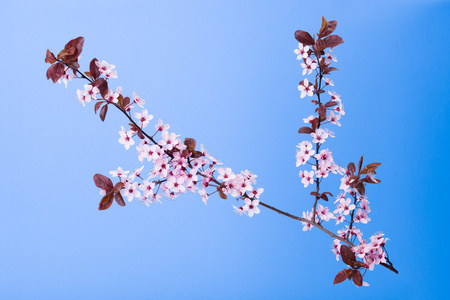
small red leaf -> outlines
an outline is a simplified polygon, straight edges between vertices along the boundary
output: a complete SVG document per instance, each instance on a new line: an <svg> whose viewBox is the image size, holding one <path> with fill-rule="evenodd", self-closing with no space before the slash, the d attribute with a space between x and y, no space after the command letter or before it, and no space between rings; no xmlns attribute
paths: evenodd
<svg viewBox="0 0 450 300"><path fill-rule="evenodd" d="M348 276L347 271L347 269L343 269L342 271L338 272L334 280L333 284L338 284L346 280Z"/></svg>
<svg viewBox="0 0 450 300"><path fill-rule="evenodd" d="M108 107L108 106L109 105L105 104L100 111L100 118L103 122L104 121L107 113Z"/></svg>
<svg viewBox="0 0 450 300"><path fill-rule="evenodd" d="M317 51L321 51L325 49L327 46L323 40L322 39L318 39L315 44L315 48Z"/></svg>
<svg viewBox="0 0 450 300"><path fill-rule="evenodd" d="M297 30L295 33L295 38L296 40L304 45L312 45L316 42L314 40L309 33L301 30Z"/></svg>
<svg viewBox="0 0 450 300"><path fill-rule="evenodd" d="M95 174L94 177L94 181L96 186L106 191L111 190L115 187L114 186L111 180L107 177L103 175L99 174Z"/></svg>
<svg viewBox="0 0 450 300"><path fill-rule="evenodd" d="M345 245L341 245L340 250L340 254L344 263L350 266L352 265L352 262L356 261L356 259L355 255L351 249L347 246Z"/></svg>
<svg viewBox="0 0 450 300"><path fill-rule="evenodd" d="M93 79L92 74L89 72L87 71L83 73L85 74L85 75L91 79Z"/></svg>
<svg viewBox="0 0 450 300"><path fill-rule="evenodd" d="M125 206L125 202L120 192L117 192L114 197L116 201L119 204L117 205L124 206Z"/></svg>
<svg viewBox="0 0 450 300"><path fill-rule="evenodd" d="M126 97L123 99L122 108L125 108L130 102L130 97Z"/></svg>
<svg viewBox="0 0 450 300"><path fill-rule="evenodd" d="M110 193L104 196L101 201L100 201L98 210L105 210L109 208L112 204L113 200L113 195L114 194Z"/></svg>
<svg viewBox="0 0 450 300"><path fill-rule="evenodd" d="M321 118L326 118L326 107L322 105L318 108L318 113Z"/></svg>
<svg viewBox="0 0 450 300"><path fill-rule="evenodd" d="M329 100L331 101L329 101L323 105L326 107L331 107L336 105L339 104L335 101Z"/></svg>
<svg viewBox="0 0 450 300"><path fill-rule="evenodd" d="M298 131L298 133L303 134L303 133L308 134L313 133L311 132L315 132L309 127L301 127Z"/></svg>
<svg viewBox="0 0 450 300"><path fill-rule="evenodd" d="M352 162L350 164L349 162L347 169L350 173L350 174L354 174L354 173L356 170L355 164Z"/></svg>
<svg viewBox="0 0 450 300"><path fill-rule="evenodd" d="M310 122L312 125L312 131L315 132L318 126L319 121L318 118L315 118L311 121Z"/></svg>
<svg viewBox="0 0 450 300"><path fill-rule="evenodd" d="M375 170L382 164L380 163L372 163L367 165L362 169L361 174L376 174Z"/></svg>
<svg viewBox="0 0 450 300"><path fill-rule="evenodd" d="M188 151L193 152L195 151L196 143L195 139L191 138L185 138L184 145L186 145Z"/></svg>
<svg viewBox="0 0 450 300"><path fill-rule="evenodd" d="M363 183L361 182L359 182L356 186L357 191L362 195L364 196L365 194L365 188Z"/></svg>
<svg viewBox="0 0 450 300"><path fill-rule="evenodd" d="M95 58L91 60L90 65L90 72L93 78L93 80L96 80L100 75L101 74L95 62L97 61L99 61Z"/></svg>
<svg viewBox="0 0 450 300"><path fill-rule="evenodd" d="M370 184L377 184L381 182L382 181L376 178L370 177L368 174L366 177L361 180Z"/></svg>
<svg viewBox="0 0 450 300"><path fill-rule="evenodd" d="M99 89L102 96L104 98L108 92L108 86L107 82L104 78L100 78L96 80L91 84L94 86L98 88Z"/></svg>
<svg viewBox="0 0 450 300"><path fill-rule="evenodd" d="M191 157L194 158L198 158L203 156L202 152L198 151L196 151L192 153Z"/></svg>
<svg viewBox="0 0 450 300"><path fill-rule="evenodd" d="M68 56L73 55L75 53L76 49L75 47L68 47L64 49L59 52L57 56L58 59L63 59Z"/></svg>
<svg viewBox="0 0 450 300"><path fill-rule="evenodd" d="M227 198L227 194L226 196L224 192L223 192L221 187L219 186L218 185L217 190L219 193L220 198L224 199L225 201Z"/></svg>
<svg viewBox="0 0 450 300"><path fill-rule="evenodd" d="M65 68L63 64L61 63L57 63L50 66L47 71L47 79L52 79L53 83L55 83L63 76L65 72Z"/></svg>
<svg viewBox="0 0 450 300"><path fill-rule="evenodd" d="M64 54L64 59L66 63L69 63L73 61L76 62L78 61L78 58L82 51L83 46L84 42L84 38L83 37L79 37L70 41L65 45L65 49L63 51L67 49L67 50L73 48L74 52L71 54Z"/></svg>
<svg viewBox="0 0 450 300"><path fill-rule="evenodd" d="M327 47L331 48L335 47L340 44L344 42L340 36L336 35L330 35L324 39L324 41Z"/></svg>
<svg viewBox="0 0 450 300"><path fill-rule="evenodd" d="M360 270L354 270L353 273L353 282L358 286L362 286L363 282L363 278L360 272L358 271Z"/></svg>
<svg viewBox="0 0 450 300"><path fill-rule="evenodd" d="M100 101L96 103L94 107L95 111L96 114L98 110L104 102L105 101Z"/></svg>
<svg viewBox="0 0 450 300"><path fill-rule="evenodd" d="M358 176L360 174L362 166L363 161L363 157L362 155L359 161L358 168Z"/></svg>
<svg viewBox="0 0 450 300"><path fill-rule="evenodd" d="M317 192L311 192L310 194L314 196L319 196L321 195Z"/></svg>
<svg viewBox="0 0 450 300"><path fill-rule="evenodd" d="M322 199L326 201L328 201L328 197L324 194L323 194L319 197Z"/></svg>
<svg viewBox="0 0 450 300"><path fill-rule="evenodd" d="M57 61L56 57L54 55L51 51L47 49L45 61L45 63L49 63L52 64Z"/></svg>
<svg viewBox="0 0 450 300"><path fill-rule="evenodd" d="M322 22L322 26L320 31L318 35L321 37L327 36L328 35L332 33L336 29L337 25L337 21L329 21L324 25Z"/></svg>
<svg viewBox="0 0 450 300"><path fill-rule="evenodd" d="M117 182L113 189L114 193L118 193L123 187L124 189L124 183L119 181L120 182Z"/></svg>

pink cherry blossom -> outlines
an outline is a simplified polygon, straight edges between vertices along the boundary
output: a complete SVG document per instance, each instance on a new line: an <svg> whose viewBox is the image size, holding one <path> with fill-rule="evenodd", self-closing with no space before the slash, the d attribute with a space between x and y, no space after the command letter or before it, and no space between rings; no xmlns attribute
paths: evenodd
<svg viewBox="0 0 450 300"><path fill-rule="evenodd" d="M303 44L301 43L299 43L299 47L293 51L295 52L293 53L297 54L297 59L300 60L308 57L308 52L310 49L310 47L308 46L303 46Z"/></svg>
<svg viewBox="0 0 450 300"><path fill-rule="evenodd" d="M235 178L236 178L236 175L232 172L231 168L218 168L217 171L218 171L220 175L217 178L217 180L221 180L225 182L226 182Z"/></svg>
<svg viewBox="0 0 450 300"><path fill-rule="evenodd" d="M144 100L138 95L134 92L133 93L133 102L137 104L142 108L144 108L145 102L145 100Z"/></svg>
<svg viewBox="0 0 450 300"><path fill-rule="evenodd" d="M314 91L314 87L313 85L309 83L308 79L305 78L303 81L301 81L298 87L299 91L301 91L301 93L300 97L303 98L307 95L309 96L313 96Z"/></svg>
<svg viewBox="0 0 450 300"><path fill-rule="evenodd" d="M306 187L310 184L313 184L314 182L314 171L304 171L302 179L302 183L304 184L304 187Z"/></svg>
<svg viewBox="0 0 450 300"><path fill-rule="evenodd" d="M306 63L301 63L301 65L303 69L303 71L302 75L304 75L307 73L308 75L312 73L313 70L317 68L317 63L309 57L304 60L305 62Z"/></svg>
<svg viewBox="0 0 450 300"><path fill-rule="evenodd" d="M129 130L131 131L126 132L123 126L121 126L121 131L119 131L120 136L119 141L119 143L124 145L127 151L132 144L133 146L135 142L134 141L132 138L133 134L133 131Z"/></svg>
<svg viewBox="0 0 450 300"><path fill-rule="evenodd" d="M126 185L122 191L122 195L126 197L129 202L131 202L134 197L138 197L139 198L141 196L139 191L138 190L138 184L137 182L133 183L128 182L124 184Z"/></svg>
<svg viewBox="0 0 450 300"><path fill-rule="evenodd" d="M323 130L322 128L317 128L315 132L311 133L311 135L313 138L313 143L324 143L326 139L327 138L329 137L328 133Z"/></svg>
<svg viewBox="0 0 450 300"><path fill-rule="evenodd" d="M108 172L110 173L112 177L123 177L123 176L128 174L130 172L128 171L122 171L124 170L120 167L119 166L116 170Z"/></svg>
<svg viewBox="0 0 450 300"><path fill-rule="evenodd" d="M170 127L170 125L168 124L164 124L162 120L160 119L159 119L157 124L155 125L155 129L159 131L164 131L169 129Z"/></svg>
<svg viewBox="0 0 450 300"><path fill-rule="evenodd" d="M167 131L163 131L161 135L162 139L163 140L160 140L158 144L164 147L164 149L168 150L172 150L174 146L176 146L180 141L177 139L176 138L180 135L176 135L174 132L170 133Z"/></svg>
<svg viewBox="0 0 450 300"><path fill-rule="evenodd" d="M153 115L148 115L148 113L147 108L140 113L135 113L135 118L139 120L139 125L141 128L145 128L148 125L149 121L153 119Z"/></svg>
<svg viewBox="0 0 450 300"><path fill-rule="evenodd" d="M260 213L260 209L256 206L260 203L259 202L258 200L251 200L247 198L246 200L245 198L245 205L243 206L243 210L247 213L249 217L251 217L255 214L259 214Z"/></svg>
<svg viewBox="0 0 450 300"><path fill-rule="evenodd" d="M324 78L324 81L326 85L334 86L334 81L333 81L329 78Z"/></svg>

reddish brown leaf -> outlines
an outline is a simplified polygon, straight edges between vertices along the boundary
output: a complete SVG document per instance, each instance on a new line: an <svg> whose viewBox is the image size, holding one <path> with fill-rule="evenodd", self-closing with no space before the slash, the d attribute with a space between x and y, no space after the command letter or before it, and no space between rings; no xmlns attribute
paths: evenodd
<svg viewBox="0 0 450 300"><path fill-rule="evenodd" d="M69 63L68 62L67 66L72 69L73 69L75 75L76 73L76 71L80 66L78 62L73 61Z"/></svg>
<svg viewBox="0 0 450 300"><path fill-rule="evenodd" d="M105 210L109 208L112 204L113 200L113 193L108 193L110 194L106 194L102 199L99 204L99 210Z"/></svg>
<svg viewBox="0 0 450 300"><path fill-rule="evenodd" d="M104 102L105 101L100 101L96 103L94 107L95 112L96 114L98 110Z"/></svg>
<svg viewBox="0 0 450 300"><path fill-rule="evenodd" d="M311 192L310 194L314 196L319 196L321 195L317 192Z"/></svg>
<svg viewBox="0 0 450 300"><path fill-rule="evenodd" d="M117 192L114 197L116 201L119 204L117 205L124 206L125 206L125 202L120 192Z"/></svg>
<svg viewBox="0 0 450 300"><path fill-rule="evenodd" d="M319 197L322 199L326 201L328 201L328 197L324 194L323 194Z"/></svg>
<svg viewBox="0 0 450 300"><path fill-rule="evenodd" d="M83 37L79 37L77 38L72 40L68 42L65 46L65 51L66 49L68 50L72 48L74 48L74 52L73 53L68 55L66 54L64 55L64 59L66 63L69 63L73 61L76 62L78 61L78 58L82 51L83 46L84 42L84 38Z"/></svg>
<svg viewBox="0 0 450 300"><path fill-rule="evenodd" d="M365 188L363 182L359 182L356 186L356 188L359 193L364 196L365 194Z"/></svg>
<svg viewBox="0 0 450 300"><path fill-rule="evenodd" d="M347 169L350 173L350 174L354 174L354 173L356 170L355 164L352 162L348 164Z"/></svg>
<svg viewBox="0 0 450 300"><path fill-rule="evenodd" d="M122 109L123 108L125 108L130 102L130 97L125 97L123 101Z"/></svg>
<svg viewBox="0 0 450 300"><path fill-rule="evenodd" d="M50 66L47 71L47 79L52 79L53 83L55 83L63 76L65 72L65 68L63 64L61 63L57 63Z"/></svg>
<svg viewBox="0 0 450 300"><path fill-rule="evenodd" d="M47 49L45 61L45 63L49 63L52 64L57 61L56 57L54 55L51 51Z"/></svg>
<svg viewBox="0 0 450 300"><path fill-rule="evenodd" d="M92 76L93 80L97 80L96 79L101 76L99 75L101 74L95 62L97 61L99 61L95 58L91 60L90 65L90 72Z"/></svg>
<svg viewBox="0 0 450 300"><path fill-rule="evenodd" d="M323 40L322 39L318 39L315 44L315 48L317 51L321 51L325 49L327 46Z"/></svg>
<svg viewBox="0 0 450 300"><path fill-rule="evenodd" d="M354 270L353 273L353 282L358 286L362 286L363 282L363 279L361 274L358 270Z"/></svg>
<svg viewBox="0 0 450 300"><path fill-rule="evenodd" d="M331 48L335 47L340 44L344 42L340 36L336 35L330 35L324 39L324 41L327 47Z"/></svg>
<svg viewBox="0 0 450 300"><path fill-rule="evenodd" d="M107 177L103 175L99 174L95 174L94 177L94 181L96 186L106 191L111 190L115 187L114 186L111 180Z"/></svg>
<svg viewBox="0 0 450 300"><path fill-rule="evenodd" d="M66 57L74 54L76 50L76 47L70 47L66 48L60 51L57 56L58 59L64 59Z"/></svg>
<svg viewBox="0 0 450 300"><path fill-rule="evenodd" d="M298 131L298 133L303 134L303 133L308 134L313 133L311 132L315 132L309 127L301 127Z"/></svg>
<svg viewBox="0 0 450 300"><path fill-rule="evenodd" d="M327 23L326 21L325 27L322 22L322 27L318 35L321 37L324 37L332 33L336 29L337 25L337 21L328 21Z"/></svg>
<svg viewBox="0 0 450 300"><path fill-rule="evenodd" d="M377 184L381 182L382 181L376 178L370 177L367 175L366 177L361 180L370 184Z"/></svg>
<svg viewBox="0 0 450 300"><path fill-rule="evenodd" d="M356 261L356 259L355 255L349 247L345 245L341 245L340 250L340 254L343 262L348 265L351 266L352 264L352 262Z"/></svg>
<svg viewBox="0 0 450 300"><path fill-rule="evenodd" d="M220 198L225 199L223 200L227 199L227 197L225 193L224 193L220 187L217 188L219 193Z"/></svg>
<svg viewBox="0 0 450 300"><path fill-rule="evenodd" d="M123 187L124 189L124 183L119 181L120 182L117 182L113 189L114 193L118 193Z"/></svg>
<svg viewBox="0 0 450 300"><path fill-rule="evenodd" d="M382 164L380 163L372 163L367 165L362 169L361 174L376 174L375 170Z"/></svg>
<svg viewBox="0 0 450 300"><path fill-rule="evenodd" d="M295 39L304 45L312 45L316 42L314 40L309 33L301 30L297 30L295 33Z"/></svg>
<svg viewBox="0 0 450 300"><path fill-rule="evenodd" d="M196 143L195 139L191 138L185 138L184 144L186 145L188 151L193 152L195 151Z"/></svg>
<svg viewBox="0 0 450 300"><path fill-rule="evenodd" d="M360 174L362 166L363 160L363 155L362 155L359 161L358 168L358 176Z"/></svg>
<svg viewBox="0 0 450 300"><path fill-rule="evenodd" d="M326 107L331 107L336 105L339 104L335 101L329 100L331 101L329 101L323 105Z"/></svg>
<svg viewBox="0 0 450 300"><path fill-rule="evenodd" d="M318 118L315 118L311 121L310 122L312 125L312 131L315 132L317 128L319 122Z"/></svg>
<svg viewBox="0 0 450 300"><path fill-rule="evenodd" d="M347 269L343 269L342 271L338 272L334 280L333 284L338 284L346 280L348 276L347 271Z"/></svg>
<svg viewBox="0 0 450 300"><path fill-rule="evenodd" d="M96 80L91 84L96 87L100 90L100 92L103 98L105 98L105 97L108 92L108 86L107 82L104 78L100 78Z"/></svg>
<svg viewBox="0 0 450 300"><path fill-rule="evenodd" d="M100 111L100 118L103 122L104 121L107 113L108 107L107 103L106 105L103 106Z"/></svg>
<svg viewBox="0 0 450 300"><path fill-rule="evenodd" d="M191 157L194 158L198 158L203 156L202 153L203 152L197 151L196 151L192 153Z"/></svg>
<svg viewBox="0 0 450 300"><path fill-rule="evenodd" d="M91 79L93 79L92 74L89 72L87 71L83 73L85 74L85 75Z"/></svg>
<svg viewBox="0 0 450 300"><path fill-rule="evenodd" d="M318 113L321 118L326 118L326 107L322 105L318 108Z"/></svg>

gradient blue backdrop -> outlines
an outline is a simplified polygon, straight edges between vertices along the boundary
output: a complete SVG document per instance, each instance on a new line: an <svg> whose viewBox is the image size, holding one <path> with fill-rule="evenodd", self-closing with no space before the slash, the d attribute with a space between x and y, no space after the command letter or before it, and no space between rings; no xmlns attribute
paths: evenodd
<svg viewBox="0 0 450 300"><path fill-rule="evenodd" d="M342 296L372 299L440 299L445 295L449 277L445 243L448 239L448 135L449 65L448 61L450 2L443 1L294 1L3 1L0 8L1 48L0 52L2 96L0 103L2 187L0 215L0 299L330 299ZM335 139L327 141L336 161L344 166L364 154L367 162L383 162L378 173L382 183L368 188L372 222L362 228L367 236L382 230L391 240L386 244L399 276L380 266L365 276L369 288L357 288L348 282L333 287L333 276L345 266L329 251L333 240L319 231L303 232L301 224L263 208L255 218L239 217L232 212L233 200L210 199L206 208L198 196L190 194L146 208L137 202L100 212L97 207L100 197L91 177L96 173L105 174L119 166L130 170L140 165L133 151L117 143L120 126L127 124L122 116L112 110L103 124L93 112L93 103L84 108L76 101L76 91L84 82L72 81L67 88L46 80L44 58L47 47L57 53L72 37L85 36L85 44L80 63L85 70L93 56L116 65L119 77L110 84L122 86L128 96L134 91L143 96L152 115L169 123L176 134L195 138L235 171L248 169L258 175L258 186L266 189L261 200L297 215L311 207L310 189L304 189L297 175L300 168L295 168L295 145L303 139L296 131L314 108L308 100L299 98L298 83L304 76L292 50L298 45L293 36L296 29L317 32L322 16L339 22L336 32L346 41L336 49L339 71L331 75L347 109ZM331 176L324 187L338 194L339 177Z"/></svg>

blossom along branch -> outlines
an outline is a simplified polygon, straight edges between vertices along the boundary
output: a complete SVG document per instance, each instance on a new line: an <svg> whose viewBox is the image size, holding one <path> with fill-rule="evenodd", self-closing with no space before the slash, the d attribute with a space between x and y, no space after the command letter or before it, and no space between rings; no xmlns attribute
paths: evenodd
<svg viewBox="0 0 450 300"><path fill-rule="evenodd" d="M340 126L339 120L345 113L340 96L335 92L328 91L330 99L325 103L325 87L334 86L333 81L328 77L323 77L338 69L331 67L332 61L337 62L336 56L332 52L333 48L344 42L338 35L331 35L337 27L337 21L326 21L324 17L317 38L304 31L299 30L294 33L299 45L295 52L298 60L302 61L303 75L315 74L314 84L306 78L299 82L300 98L316 95L317 99L311 101L316 105L315 114L303 120L308 125L299 129L298 133L310 135L313 142L305 140L297 145L296 166L308 164L312 166L312 171L300 171L299 175L305 187L315 183L314 200L311 212L304 212L302 217L296 216L259 201L263 189L254 187L257 176L246 170L236 174L209 154L202 145L196 151L196 141L191 138L185 138L183 143L174 132L169 132L170 125L160 120L155 124L154 134L150 134L147 127L153 118L144 107L145 101L133 91L133 99L123 96L121 86L114 91L109 88L109 79L117 78L115 66L94 58L90 63L88 72L80 72L78 60L84 44L84 37L79 37L70 41L57 56L47 50L45 62L52 64L47 71L47 79L51 79L54 83L62 81L66 85L75 78L82 78L88 81L83 90L77 90L78 100L83 106L91 101L96 101L94 108L95 113L99 112L100 120L105 121L109 106L113 106L128 118L130 128L127 132L123 126L119 132L119 141L127 150L135 144L134 138L138 138L139 142L136 146L138 159L142 164L145 159L153 164L148 177L143 177L142 172L144 165L130 173L119 167L110 173L111 177L118 177L119 181L115 185L106 175L94 174L94 181L103 196L99 204L99 210L109 209L114 200L121 206L125 206L124 196L130 203L135 197L147 207L152 203L159 203L162 196L173 199L188 191L199 193L205 205L212 194L217 193L223 199L227 199L228 195L244 202L240 207L233 206L236 214L252 216L260 213L260 205L292 219L302 222L304 231L311 230L314 226L334 238L333 251L338 261L340 256L343 262L350 267L339 272L334 279L334 284L353 279L356 286L369 285L364 282L360 270L373 270L374 266L379 264L398 274L389 259L385 246L387 240L382 233L377 233L368 240L363 239L360 229L355 227L355 223L366 223L371 220L368 216L370 212L369 202L365 193L365 184L376 184L381 181L375 177L375 170L381 163L371 163L362 168L363 156L359 161L357 173L355 163L349 163L346 169L339 166L334 162L330 149L320 150L327 138L334 137L334 133L322 125L329 124ZM343 175L340 188L344 191L336 198L337 207L332 211L318 201L329 201L330 192L320 192L320 182L331 173ZM336 234L325 228L323 223L335 219L337 225L344 222L348 224L345 229L338 230ZM142 108L141 112L130 113L136 105ZM357 262L356 256L363 260Z"/></svg>

